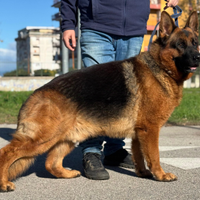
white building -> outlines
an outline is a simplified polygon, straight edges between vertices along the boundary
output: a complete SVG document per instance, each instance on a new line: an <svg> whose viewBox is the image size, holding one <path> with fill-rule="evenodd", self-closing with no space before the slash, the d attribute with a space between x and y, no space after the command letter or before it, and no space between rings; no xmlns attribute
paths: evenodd
<svg viewBox="0 0 200 200"><path fill-rule="evenodd" d="M53 70L60 69L60 62L58 58L60 54L60 32L59 28L51 27L27 27L23 29L18 31L18 38L15 39L17 43L17 69L23 69L27 71L32 75L34 75L34 71L36 70L45 69Z"/></svg>

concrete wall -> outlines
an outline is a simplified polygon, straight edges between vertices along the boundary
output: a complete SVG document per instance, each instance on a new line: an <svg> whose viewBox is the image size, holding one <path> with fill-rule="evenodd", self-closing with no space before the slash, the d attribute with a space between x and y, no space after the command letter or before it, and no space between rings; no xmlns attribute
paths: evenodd
<svg viewBox="0 0 200 200"><path fill-rule="evenodd" d="M32 91L42 86L53 79L55 77L0 77L0 91Z"/></svg>
<svg viewBox="0 0 200 200"><path fill-rule="evenodd" d="M53 79L55 77L0 77L0 91L33 91L38 88L42 86ZM188 80L184 82L184 88L193 88L197 87L198 88L200 84L198 75L196 75L195 78L195 83L191 82L191 79Z"/></svg>

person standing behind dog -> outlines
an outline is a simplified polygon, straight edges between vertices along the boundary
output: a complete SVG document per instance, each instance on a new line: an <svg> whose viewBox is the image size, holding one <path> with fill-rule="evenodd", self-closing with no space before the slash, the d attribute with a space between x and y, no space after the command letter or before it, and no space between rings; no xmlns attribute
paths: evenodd
<svg viewBox="0 0 200 200"><path fill-rule="evenodd" d="M72 51L74 51L76 46L75 29L77 22L78 7L80 9L81 17L81 35L80 42L82 58L85 68L93 65L112 61L123 60L136 55L140 53L141 48L143 41L143 37L146 32L146 25L150 11L150 0L100 0L61 0L61 14L62 20L61 27L63 34L63 39L67 48ZM83 166L86 177L95 180L102 180L109 179L109 175L102 164L101 157L101 151L103 142L105 141L104 150L104 165L119 166L130 168L134 167L130 154L122 147L125 145L123 139L113 139L106 137L99 137L90 139L81 143L83 154ZM178 5L178 0L168 0L167 5L172 7Z"/></svg>

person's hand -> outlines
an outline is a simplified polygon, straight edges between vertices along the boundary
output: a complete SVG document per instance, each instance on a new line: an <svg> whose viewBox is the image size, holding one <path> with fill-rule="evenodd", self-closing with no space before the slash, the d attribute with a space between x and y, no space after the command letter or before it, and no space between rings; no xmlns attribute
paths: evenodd
<svg viewBox="0 0 200 200"><path fill-rule="evenodd" d="M64 30L63 36L63 40L65 44L65 45L69 50L74 51L76 46L76 42L75 31L73 30L66 30L65 32Z"/></svg>
<svg viewBox="0 0 200 200"><path fill-rule="evenodd" d="M174 7L178 4L179 0L167 0L167 6L170 7Z"/></svg>

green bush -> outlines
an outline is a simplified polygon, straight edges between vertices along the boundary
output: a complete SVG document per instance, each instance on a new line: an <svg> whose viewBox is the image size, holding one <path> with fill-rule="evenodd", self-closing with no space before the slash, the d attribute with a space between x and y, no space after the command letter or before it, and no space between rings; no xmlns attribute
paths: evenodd
<svg viewBox="0 0 200 200"><path fill-rule="evenodd" d="M18 71L14 70L10 72L8 72L3 75L4 77L13 76L29 76L28 72L26 70L22 69L20 69L16 70Z"/></svg>
<svg viewBox="0 0 200 200"><path fill-rule="evenodd" d="M39 70L35 70L34 72L34 76L55 76L55 75L57 72L57 70L50 70L46 69L43 69Z"/></svg>

